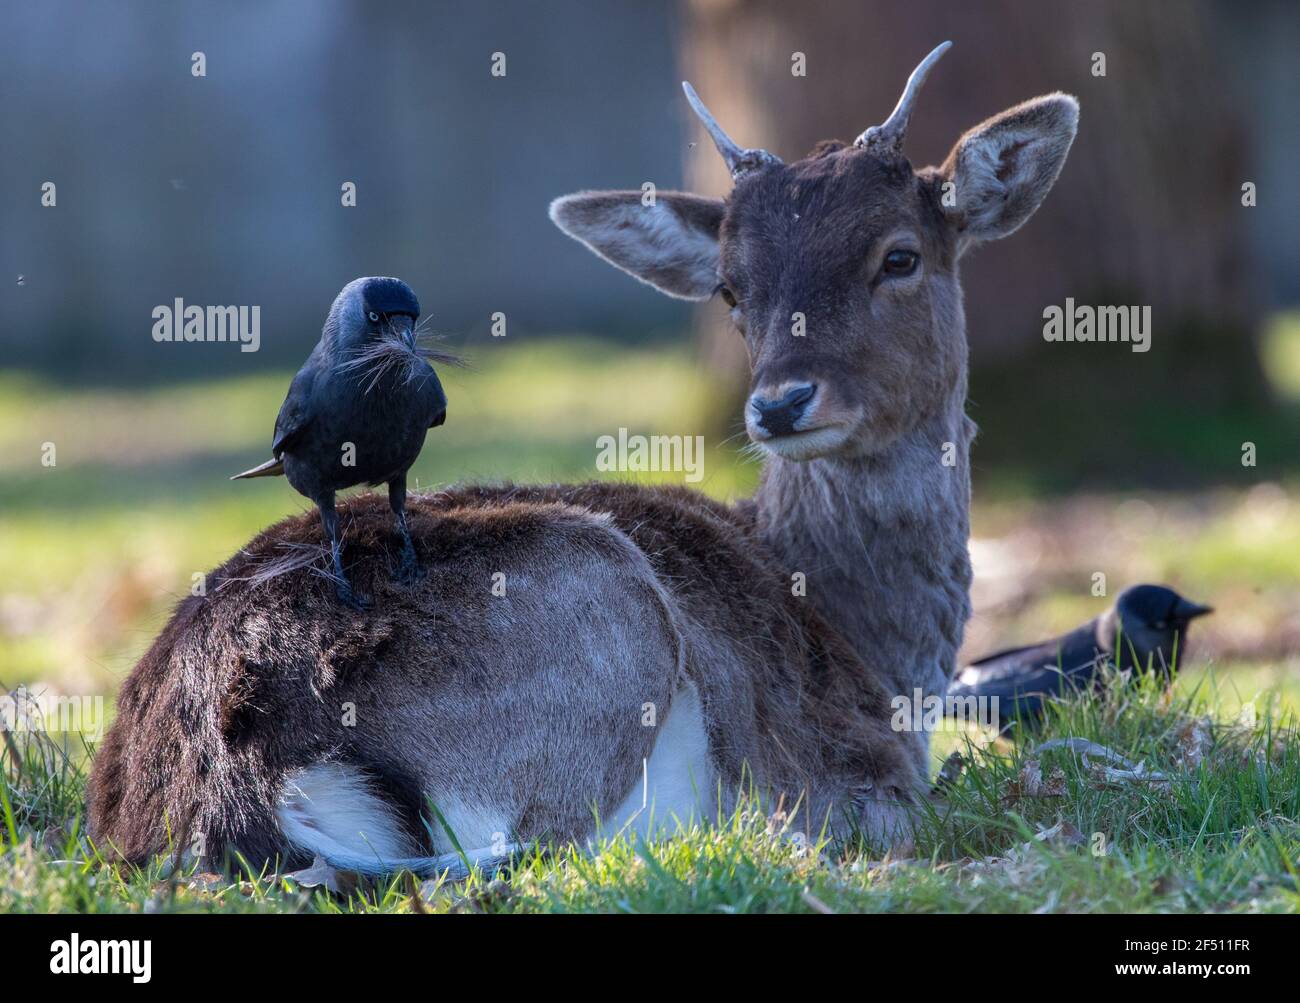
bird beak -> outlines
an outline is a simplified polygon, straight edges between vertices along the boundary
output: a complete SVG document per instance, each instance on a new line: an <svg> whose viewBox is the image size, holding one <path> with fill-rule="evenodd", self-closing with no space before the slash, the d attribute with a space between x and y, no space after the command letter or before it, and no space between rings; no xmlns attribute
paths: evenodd
<svg viewBox="0 0 1300 1003"><path fill-rule="evenodd" d="M390 321L395 335L402 340L407 347L414 351L416 343L416 334L413 320L410 316L401 315L395 317Z"/></svg>
<svg viewBox="0 0 1300 1003"><path fill-rule="evenodd" d="M1190 620L1213 612L1214 610L1212 606L1198 604L1181 598L1175 608L1175 616L1182 620Z"/></svg>

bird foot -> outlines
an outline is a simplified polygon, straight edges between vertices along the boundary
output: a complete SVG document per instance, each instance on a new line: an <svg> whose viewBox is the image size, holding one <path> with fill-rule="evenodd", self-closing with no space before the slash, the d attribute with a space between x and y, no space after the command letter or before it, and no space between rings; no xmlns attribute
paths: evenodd
<svg viewBox="0 0 1300 1003"><path fill-rule="evenodd" d="M413 551L403 551L399 567L393 576L393 580L405 586L411 586L426 578L428 574L427 569L421 566Z"/></svg>
<svg viewBox="0 0 1300 1003"><path fill-rule="evenodd" d="M372 600L368 597L354 591L349 582L344 581L336 584L336 597L341 604L356 611L365 611L371 608Z"/></svg>

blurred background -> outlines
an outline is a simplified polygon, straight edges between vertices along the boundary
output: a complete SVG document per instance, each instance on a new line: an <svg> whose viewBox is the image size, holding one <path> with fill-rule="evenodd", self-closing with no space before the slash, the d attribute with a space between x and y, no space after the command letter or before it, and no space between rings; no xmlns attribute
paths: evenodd
<svg viewBox="0 0 1300 1003"><path fill-rule="evenodd" d="M734 138L795 160L821 138L850 138L887 116L915 62L945 37L956 44L930 78L908 137L914 164L939 163L963 130L1023 98L1060 88L1081 98L1081 132L1057 188L1023 232L977 253L964 268L973 367L970 412L982 429L974 451L976 603L966 654L1046 636L1095 614L1108 600L1091 595L1092 574L1105 572L1111 596L1135 580L1163 580L1220 609L1198 639L1195 664L1233 672L1247 692L1300 675L1300 271L1296 55L1300 26L1294 3L1217 0L986 3L676 0L657 3L416 2L47 3L12 6L0 43L0 529L0 684L40 681L62 692L113 692L197 573L218 564L259 529L308 505L281 480L230 484L226 476L263 459L289 378L310 350L338 288L360 274L398 274L415 288L434 327L474 368L443 373L451 409L415 469L421 488L467 479L572 480L598 477L595 438L618 431L707 436L705 491L730 499L751 491L759 468L738 454L744 353L717 303L691 309L623 276L557 232L545 217L550 198L585 187L728 189L720 162L682 100L679 81L688 76ZM1044 343L1042 309L1071 296L1079 303L1150 305L1153 347ZM180 297L190 304L261 306L261 346L155 343L151 310ZM341 206L343 183L356 183L356 207ZM491 336L492 314L506 315L506 337ZM56 184L56 206L40 204L45 182ZM57 464L42 465L44 443L55 443ZM1243 443L1255 444L1255 466L1242 465ZM1249 181L1258 205L1241 204Z"/></svg>

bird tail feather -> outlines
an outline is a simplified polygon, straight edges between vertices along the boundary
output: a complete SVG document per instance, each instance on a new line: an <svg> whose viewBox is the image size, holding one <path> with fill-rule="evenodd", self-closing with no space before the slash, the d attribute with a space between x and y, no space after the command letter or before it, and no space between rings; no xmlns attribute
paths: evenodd
<svg viewBox="0 0 1300 1003"><path fill-rule="evenodd" d="M283 460L279 458L273 458L255 467L230 477L231 480L271 476L282 476L284 472Z"/></svg>

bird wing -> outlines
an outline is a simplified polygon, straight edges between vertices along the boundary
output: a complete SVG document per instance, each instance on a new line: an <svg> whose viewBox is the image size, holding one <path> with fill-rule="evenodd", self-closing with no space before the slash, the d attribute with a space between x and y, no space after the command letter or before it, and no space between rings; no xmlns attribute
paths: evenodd
<svg viewBox="0 0 1300 1003"><path fill-rule="evenodd" d="M1000 722L1004 725L1010 720L1024 717L1035 718L1039 714L1044 697L1060 694L1062 678L1057 662L1058 650L1054 642L1003 651L971 665L960 671L948 690L950 697L995 700Z"/></svg>
<svg viewBox="0 0 1300 1003"><path fill-rule="evenodd" d="M1001 651L970 664L958 673L958 681L975 690L991 692L995 689L1002 690L1005 686L1007 694L1015 687L1023 688L1025 682L1047 670L1053 675L1059 675L1060 650L1056 642L1042 644Z"/></svg>
<svg viewBox="0 0 1300 1003"><path fill-rule="evenodd" d="M312 390L317 370L314 363L317 353L313 352L307 363L298 372L292 382L276 421L272 452L277 459L297 441L314 416Z"/></svg>
<svg viewBox="0 0 1300 1003"><path fill-rule="evenodd" d="M447 402L446 396L435 370L426 360L424 364L427 370L424 387L428 398L431 415L428 428L432 429L445 423Z"/></svg>
<svg viewBox="0 0 1300 1003"><path fill-rule="evenodd" d="M1094 625L1090 623L1052 641L998 652L972 663L959 672L950 690L954 695L971 696L998 696L1001 700L1010 701L1020 695L1060 693L1068 680L1073 685L1079 685L1094 673L1098 655L1094 641Z"/></svg>
<svg viewBox="0 0 1300 1003"><path fill-rule="evenodd" d="M1020 664L1028 660L1050 658L1054 663L1059 649L1058 642L1048 642L1001 650L969 663L968 669L980 670L980 675L994 675L1004 670L1008 664Z"/></svg>

